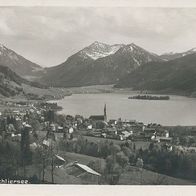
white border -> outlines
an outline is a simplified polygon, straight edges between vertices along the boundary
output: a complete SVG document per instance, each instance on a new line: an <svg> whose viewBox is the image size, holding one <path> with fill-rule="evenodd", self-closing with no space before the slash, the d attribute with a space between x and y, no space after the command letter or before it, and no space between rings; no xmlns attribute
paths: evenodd
<svg viewBox="0 0 196 196"><path fill-rule="evenodd" d="M86 186L78 185L5 185L1 184L0 187L1 195L6 196L11 196L9 195L18 196L16 195L23 196L57 196L55 195L62 196L108 196L112 195L123 196L147 196L145 195L154 196L164 195L167 196L173 196L177 195L181 196L196 195L196 187L192 186L169 186L171 185L163 186L125 186L98 186L84 185ZM0 0L0 6L61 6L84 7L173 7L177 8L184 7L196 8L196 0Z"/></svg>
<svg viewBox="0 0 196 196"><path fill-rule="evenodd" d="M60 6L89 7L140 7L196 7L196 0L0 0L0 6Z"/></svg>
<svg viewBox="0 0 196 196"><path fill-rule="evenodd" d="M164 186L130 186L126 185L124 186L120 186L110 185L112 186L97 185L91 186L93 185L0 185L1 195L8 196L12 195L15 196L57 196L55 195L62 196L109 196L113 195L118 196L158 196L162 195L167 196L182 196L195 195L196 191L196 188L192 186L172 186L168 185Z"/></svg>

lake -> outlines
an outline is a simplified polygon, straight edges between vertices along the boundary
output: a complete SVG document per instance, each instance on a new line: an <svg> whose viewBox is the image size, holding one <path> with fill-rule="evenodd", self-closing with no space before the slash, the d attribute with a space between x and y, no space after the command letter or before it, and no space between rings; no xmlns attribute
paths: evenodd
<svg viewBox="0 0 196 196"><path fill-rule="evenodd" d="M163 125L183 125L187 126L196 125L196 99L180 96L170 96L170 100L146 100L128 99L129 96L136 95L133 93L126 93L122 94L116 93L102 93L100 94L73 94L72 96L68 96L61 100L57 100L58 105L63 107L63 110L59 113L74 115L79 114L85 117L89 117L91 115L103 115L104 104L108 105L107 106L107 115L108 119L116 119L120 118L124 120L135 120L146 123L159 123Z"/></svg>

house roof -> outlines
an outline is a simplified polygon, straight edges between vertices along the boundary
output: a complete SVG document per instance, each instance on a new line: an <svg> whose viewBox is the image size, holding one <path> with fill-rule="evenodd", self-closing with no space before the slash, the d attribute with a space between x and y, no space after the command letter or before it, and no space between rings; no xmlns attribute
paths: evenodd
<svg viewBox="0 0 196 196"><path fill-rule="evenodd" d="M173 139L170 137L157 137L161 140L165 140L169 141Z"/></svg>
<svg viewBox="0 0 196 196"><path fill-rule="evenodd" d="M156 129L154 128L145 128L144 131L147 132L156 131Z"/></svg>
<svg viewBox="0 0 196 196"><path fill-rule="evenodd" d="M127 131L122 131L122 134L127 137L131 135L131 133Z"/></svg>
<svg viewBox="0 0 196 196"><path fill-rule="evenodd" d="M93 115L89 117L89 119L94 120L99 120L104 121L104 115Z"/></svg>
<svg viewBox="0 0 196 196"><path fill-rule="evenodd" d="M24 127L28 128L32 128L32 126L28 124L25 123Z"/></svg>
<svg viewBox="0 0 196 196"><path fill-rule="evenodd" d="M108 126L107 131L112 132L116 132L117 131L116 127L109 127Z"/></svg>
<svg viewBox="0 0 196 196"><path fill-rule="evenodd" d="M66 162L65 159L58 155L55 155L56 158L64 162Z"/></svg>
<svg viewBox="0 0 196 196"><path fill-rule="evenodd" d="M101 176L101 174L100 174L86 165L85 165L78 163L73 164L86 172L97 176Z"/></svg>

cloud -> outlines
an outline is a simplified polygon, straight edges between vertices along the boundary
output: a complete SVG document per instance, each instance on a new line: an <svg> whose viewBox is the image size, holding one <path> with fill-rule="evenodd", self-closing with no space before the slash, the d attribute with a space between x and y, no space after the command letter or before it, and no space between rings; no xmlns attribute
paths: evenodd
<svg viewBox="0 0 196 196"><path fill-rule="evenodd" d="M17 52L33 61L45 66L55 65L64 61L69 56L96 40L108 43L129 43L134 42L143 47L156 53L160 53L172 50L182 51L196 46L196 40L193 38L196 33L196 9L188 8L122 8L110 7L104 8L82 7L0 7L0 28L1 42Z"/></svg>

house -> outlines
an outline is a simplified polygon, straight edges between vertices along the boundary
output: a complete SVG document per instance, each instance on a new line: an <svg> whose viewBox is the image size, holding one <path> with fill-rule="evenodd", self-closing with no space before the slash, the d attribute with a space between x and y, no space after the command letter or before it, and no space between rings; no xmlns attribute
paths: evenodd
<svg viewBox="0 0 196 196"><path fill-rule="evenodd" d="M96 171L88 166L77 162L78 161L76 161L72 163L68 163L65 167L65 171L67 174L75 176L77 178L83 179L82 180L82 182L86 184L97 184L99 181L99 177L100 179L101 174Z"/></svg>
<svg viewBox="0 0 196 196"><path fill-rule="evenodd" d="M51 123L50 126L50 130L54 132L56 131L56 127L55 124Z"/></svg>
<svg viewBox="0 0 196 196"><path fill-rule="evenodd" d="M104 106L104 115L93 115L89 117L90 120L95 121L102 121L107 122L107 118L106 107L106 103Z"/></svg>
<svg viewBox="0 0 196 196"><path fill-rule="evenodd" d="M97 137L105 137L105 134L103 134L101 129L93 129L95 130L90 130L87 134L87 135Z"/></svg>
<svg viewBox="0 0 196 196"><path fill-rule="evenodd" d="M113 119L109 120L108 124L111 125L116 125L117 124L117 120Z"/></svg>
<svg viewBox="0 0 196 196"><path fill-rule="evenodd" d="M95 121L104 121L104 115L93 115L89 117L90 120Z"/></svg>
<svg viewBox="0 0 196 196"><path fill-rule="evenodd" d="M147 128L147 126L144 130L144 137L148 139L149 139L156 134L156 129L154 128Z"/></svg>
<svg viewBox="0 0 196 196"><path fill-rule="evenodd" d="M77 123L82 124L83 122L83 117L79 115L77 115L76 114L75 119L77 122Z"/></svg>
<svg viewBox="0 0 196 196"><path fill-rule="evenodd" d="M171 137L159 137L157 138L161 141L159 142L164 142L169 143L173 140L172 139Z"/></svg>
<svg viewBox="0 0 196 196"><path fill-rule="evenodd" d="M93 127L92 124L89 124L87 127L88 130L92 130Z"/></svg>
<svg viewBox="0 0 196 196"><path fill-rule="evenodd" d="M34 142L30 144L30 149L33 151L35 151L37 147L41 147L41 145L40 145L35 142Z"/></svg>
<svg viewBox="0 0 196 196"><path fill-rule="evenodd" d="M78 163L79 162L75 162L74 165L75 166L80 169L84 172L86 172L93 175L97 176L101 176L101 174L92 169L86 165Z"/></svg>
<svg viewBox="0 0 196 196"><path fill-rule="evenodd" d="M129 132L125 130L126 131L122 131L123 138L126 139L131 135L132 135L132 132Z"/></svg>
<svg viewBox="0 0 196 196"><path fill-rule="evenodd" d="M165 130L164 132L164 136L167 138L169 138L169 131Z"/></svg>
<svg viewBox="0 0 196 196"><path fill-rule="evenodd" d="M64 128L62 126L58 126L58 132L63 132Z"/></svg>
<svg viewBox="0 0 196 196"><path fill-rule="evenodd" d="M134 123L130 125L132 126L131 127L133 131L133 133L138 135L140 132L144 132L145 126L142 124L138 123Z"/></svg>
<svg viewBox="0 0 196 196"><path fill-rule="evenodd" d="M59 168L62 167L66 162L66 160L62 157L58 155L55 155L54 162L54 163L58 169Z"/></svg>
<svg viewBox="0 0 196 196"><path fill-rule="evenodd" d="M111 127L107 128L107 134L112 135L117 135L118 132L116 128L114 127Z"/></svg>
<svg viewBox="0 0 196 196"><path fill-rule="evenodd" d="M68 133L71 134L74 132L73 126L72 128L71 126L68 130Z"/></svg>
<svg viewBox="0 0 196 196"><path fill-rule="evenodd" d="M90 121L91 119L93 128L100 129L102 129L106 127L107 123L106 124L104 115L92 115L94 116L90 116L89 119Z"/></svg>
<svg viewBox="0 0 196 196"><path fill-rule="evenodd" d="M11 136L12 137L12 141L16 142L20 142L21 140L21 134L16 134L12 133Z"/></svg>

